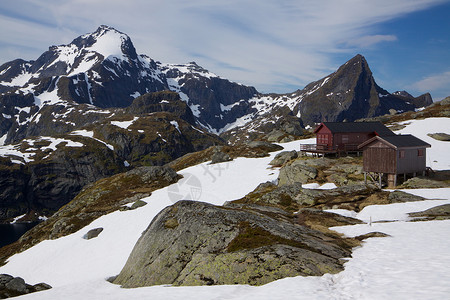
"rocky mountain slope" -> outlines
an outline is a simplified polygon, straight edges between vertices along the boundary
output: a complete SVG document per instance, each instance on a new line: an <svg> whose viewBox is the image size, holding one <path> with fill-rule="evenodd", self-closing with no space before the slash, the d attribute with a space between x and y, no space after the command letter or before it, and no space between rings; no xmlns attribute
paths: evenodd
<svg viewBox="0 0 450 300"><path fill-rule="evenodd" d="M300 124L304 127L311 127L323 121L337 122L344 121L351 121L394 113L400 113L428 106L433 103L430 93L425 94L415 98L406 92L398 92L390 93L377 85L367 62L363 55L357 55L342 66L335 72L317 81L310 83L303 89L290 94L278 95L265 95L256 97L250 100L258 109L258 113L252 115L251 121L228 131L224 133L223 137L232 142L239 142L251 136L254 138L279 141L287 137L292 140L303 134L302 130L295 127Z"/></svg>
<svg viewBox="0 0 450 300"><path fill-rule="evenodd" d="M70 105L58 104L43 110L36 126L30 126L28 130L35 130L37 136L24 139L17 143L0 147L0 223L24 214L28 214L27 219L50 215L75 197L84 186L106 177L143 165L163 165L187 153L202 150L214 145L225 144L218 137L195 127L192 113L186 103L180 100L179 95L173 92L159 92L138 97L128 108L108 110L101 110L90 105L71 103ZM39 126L44 119L55 120L55 127ZM58 135L56 131L69 131L73 127L79 129ZM74 127L83 121L87 125ZM56 120L54 110L58 112ZM65 127L58 124L70 124Z"/></svg>
<svg viewBox="0 0 450 300"><path fill-rule="evenodd" d="M67 45L52 46L35 61L14 60L0 66L0 114L0 136L3 136L6 143L19 139L11 128L28 126L37 118L44 106L70 102L91 104L99 108L128 107L136 97L147 93L166 90L177 91L192 110L198 123L213 132L219 130L227 124L235 121L236 117L247 113L252 108L244 101L236 106L240 100L247 100L257 94L256 89L231 82L207 71L193 62L181 65L165 64L157 62L145 55L138 55L129 37L125 34L107 26L101 26L93 33L84 35L77 38Z"/></svg>

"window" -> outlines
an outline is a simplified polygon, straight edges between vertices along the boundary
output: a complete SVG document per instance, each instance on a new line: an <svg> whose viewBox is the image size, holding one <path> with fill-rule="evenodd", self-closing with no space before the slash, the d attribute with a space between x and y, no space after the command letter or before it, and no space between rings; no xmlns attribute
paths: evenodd
<svg viewBox="0 0 450 300"><path fill-rule="evenodd" d="M328 135L326 134L318 134L318 143L321 144L327 144L328 142Z"/></svg>
<svg viewBox="0 0 450 300"><path fill-rule="evenodd" d="M404 158L405 156L405 151L404 150L400 150L399 153L399 158Z"/></svg>
<svg viewBox="0 0 450 300"><path fill-rule="evenodd" d="M424 149L418 149L417 153L418 151L418 156L421 157L425 156L424 155Z"/></svg>

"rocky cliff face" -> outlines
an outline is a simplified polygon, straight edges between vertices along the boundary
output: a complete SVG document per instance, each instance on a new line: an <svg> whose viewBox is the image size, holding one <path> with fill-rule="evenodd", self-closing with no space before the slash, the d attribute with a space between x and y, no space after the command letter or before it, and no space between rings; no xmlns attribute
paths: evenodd
<svg viewBox="0 0 450 300"><path fill-rule="evenodd" d="M11 147L11 156L3 157L0 164L0 183L2 190L0 197L0 223L20 215L28 214L32 220L40 216L46 216L50 215L77 195L83 186L102 178L107 177L125 170L123 162L113 151L100 142L84 137L74 137L68 139L58 138L42 138L34 140L25 140L20 144Z"/></svg>

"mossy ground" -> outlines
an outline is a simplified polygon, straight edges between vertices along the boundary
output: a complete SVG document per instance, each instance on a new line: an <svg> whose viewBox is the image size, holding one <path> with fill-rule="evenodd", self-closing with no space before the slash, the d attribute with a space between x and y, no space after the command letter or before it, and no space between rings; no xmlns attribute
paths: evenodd
<svg viewBox="0 0 450 300"><path fill-rule="evenodd" d="M235 252L241 250L253 249L265 246L268 246L276 244L282 244L291 246L299 248L312 249L302 242L291 240L274 235L267 231L261 228L256 226L252 227L249 222L241 222L239 225L239 232L238 236L231 241L227 248L227 252Z"/></svg>

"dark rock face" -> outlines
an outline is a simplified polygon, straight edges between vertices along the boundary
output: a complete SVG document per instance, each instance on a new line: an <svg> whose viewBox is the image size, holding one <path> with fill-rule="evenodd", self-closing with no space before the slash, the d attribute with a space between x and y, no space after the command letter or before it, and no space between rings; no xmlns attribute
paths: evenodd
<svg viewBox="0 0 450 300"><path fill-rule="evenodd" d="M139 115L152 113L157 112L168 112L173 114L179 117L189 123L195 126L195 118L190 109L185 102L181 101L181 99L178 93L167 91L163 91L161 92L149 93L142 96L136 98L132 103L126 110L127 113L134 115Z"/></svg>
<svg viewBox="0 0 450 300"><path fill-rule="evenodd" d="M27 169L21 165L15 165L6 160L0 159L0 221L12 218L24 214L28 211L27 198L27 187L30 175Z"/></svg>
<svg viewBox="0 0 450 300"><path fill-rule="evenodd" d="M6 274L0 274L0 299L7 299L5 298L15 297L26 294L45 290L53 288L49 285L44 283L40 283L33 286L25 283L24 279Z"/></svg>
<svg viewBox="0 0 450 300"><path fill-rule="evenodd" d="M409 98L394 95L389 93L381 88L376 84L371 71L367 62L363 56L357 55L342 66L334 73L321 80L312 83L305 87L304 91L309 91L302 101L299 107L304 124L311 125L325 121L353 121L357 119L371 117L389 113L389 109L394 109L398 111L407 111L414 110L416 105L407 101ZM417 104L427 103L428 99L417 100Z"/></svg>
<svg viewBox="0 0 450 300"><path fill-rule="evenodd" d="M84 186L102 178L110 176L124 170L123 161L104 145L98 142L85 140L84 147L62 147L51 153L42 152L37 154L41 159L25 164L13 164L7 159L2 159L3 163L0 166L0 185L2 189L0 196L0 222L5 221L19 215L34 211L44 215L48 215L56 211L62 206L72 200ZM41 156L49 154L44 160Z"/></svg>
<svg viewBox="0 0 450 300"><path fill-rule="evenodd" d="M246 284L259 285L288 276L305 275L321 275L328 272L334 273L343 269L338 259L350 255L347 249L342 248L321 233L285 220L276 219L260 212L271 208L264 208L260 210L219 207L204 203L189 201L181 201L165 209L156 216L137 243L123 269L113 282L127 288L163 284L188 285L233 284Z"/></svg>
<svg viewBox="0 0 450 300"><path fill-rule="evenodd" d="M162 70L165 74L169 83L171 90L183 93L189 99L188 102L191 105L199 106L198 117L199 122L214 129L218 130L235 121L239 117L257 111L252 109L248 100L258 94L257 90L253 87L244 86L219 77L198 65L194 61L184 65L163 65ZM181 69L189 69L189 74Z"/></svg>

